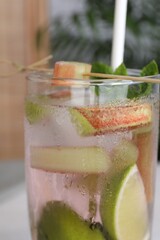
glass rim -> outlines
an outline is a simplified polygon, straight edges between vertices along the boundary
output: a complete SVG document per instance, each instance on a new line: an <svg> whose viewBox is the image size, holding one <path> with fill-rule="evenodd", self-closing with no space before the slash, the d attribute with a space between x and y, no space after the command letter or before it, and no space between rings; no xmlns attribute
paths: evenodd
<svg viewBox="0 0 160 240"><path fill-rule="evenodd" d="M134 85L138 85L143 83L143 81L122 80L112 79L103 79L105 78L98 79L94 79L92 78L88 79L68 78L63 78L57 77L55 78L53 74L53 71L44 71L37 70L29 72L26 78L27 80L37 84L39 83L50 84L53 86L60 86L58 87L64 86L88 86L93 86L97 85L104 86L113 86ZM130 76L139 76L140 72L140 70L136 69L127 69ZM56 80L58 81L56 84ZM157 76L156 74L155 77ZM55 83L54 81L55 79Z"/></svg>

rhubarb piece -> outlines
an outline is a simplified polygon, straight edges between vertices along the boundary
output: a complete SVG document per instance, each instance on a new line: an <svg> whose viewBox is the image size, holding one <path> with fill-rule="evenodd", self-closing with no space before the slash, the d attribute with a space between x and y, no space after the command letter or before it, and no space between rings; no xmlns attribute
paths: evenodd
<svg viewBox="0 0 160 240"><path fill-rule="evenodd" d="M54 78L67 78L80 79L84 79L83 73L89 73L91 70L91 65L86 63L75 62L59 61L60 62L56 62L54 68Z"/></svg>
<svg viewBox="0 0 160 240"><path fill-rule="evenodd" d="M139 126L149 124L152 120L152 110L150 105L148 104L140 104L138 105L119 106L103 107L89 107L73 108L70 112L72 121L75 125L79 134L83 136L88 135L105 134L103 133L107 132L126 129L133 129L139 127Z"/></svg>
<svg viewBox="0 0 160 240"><path fill-rule="evenodd" d="M139 150L139 156L137 161L137 165L142 178L146 194L147 200L149 202L151 202L153 198L153 183L154 171L153 154L152 150L153 144L153 135L151 129L149 132L149 128L146 128L146 132L144 128L142 129L139 130L141 131L135 131L133 134L133 139Z"/></svg>
<svg viewBox="0 0 160 240"><path fill-rule="evenodd" d="M31 166L34 168L42 169L44 170L56 172L85 173L100 173L105 172L109 169L110 165L110 158L106 151L102 148L93 146L94 147L31 147Z"/></svg>
<svg viewBox="0 0 160 240"><path fill-rule="evenodd" d="M50 94L49 93L49 97L54 100L63 100L70 99L71 98L71 94L70 90L58 90L54 92Z"/></svg>

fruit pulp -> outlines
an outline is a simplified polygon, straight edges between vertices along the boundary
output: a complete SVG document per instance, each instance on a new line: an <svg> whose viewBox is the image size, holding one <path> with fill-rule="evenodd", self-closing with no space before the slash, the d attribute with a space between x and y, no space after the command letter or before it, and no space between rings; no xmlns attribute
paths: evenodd
<svg viewBox="0 0 160 240"><path fill-rule="evenodd" d="M93 238L94 234L87 235L87 239L106 239L116 240L110 229L104 229L102 218L102 208L101 203L104 190L114 177L119 175L124 169L133 164L138 167L137 161L144 161L143 156L143 152L139 155L140 147L135 140L135 132L143 136L145 129L151 132L149 136L153 141L148 141L147 148L150 147L150 164L144 166L144 169L150 167L151 175L154 179L155 159L157 148L157 142L156 131L158 124L158 111L155 106L156 99L151 99L144 99L144 106L150 106L149 117L149 121L144 124L143 119L141 124L136 125L135 120L125 127L120 125L117 117L117 127L112 129L112 123L103 133L103 130L96 133L96 130L86 135L80 134L79 128L84 127L84 121L81 125L81 118L73 119L72 112L75 106L65 106L64 101L60 104L54 104L54 100L50 99L48 103L36 102L36 104L40 104L42 108L47 109L47 114L38 120L29 122L26 115L25 124L26 158L26 171L28 191L30 217L31 221L32 237L33 240L52 240L52 236L57 236L55 231L60 231L57 227L50 223L51 227L47 227L47 233L43 233L46 238L38 233L43 231L42 221L45 225L42 214L48 203L60 202L65 205L78 215L81 220L87 223L88 228L93 229L97 228L101 232L101 236L97 235L97 237ZM152 217L153 197L147 202L147 187L143 182L147 177L149 182L151 177L145 174L145 178L140 181L142 185L142 193L143 197L138 199L145 199L143 205L146 205L145 219L144 222L147 222L146 231L143 239L136 240L151 239L150 232L152 221ZM63 240L74 239L74 232L70 231L70 238L67 237L64 230ZM104 128L106 114L100 113L103 120L102 129ZM70 221L70 216L64 215L64 223ZM142 108L143 104L137 101L136 105ZM139 172L140 178L143 178L142 168ZM149 186L154 189L153 182L153 178ZM87 111L87 107L81 106L80 109ZM124 217L128 221L133 217L131 216ZM114 190L107 193L109 195L114 194ZM108 109L107 104L102 107ZM131 213L137 214L136 210ZM125 150L130 152L125 154ZM98 129L102 128L99 124ZM145 145L143 149L145 154ZM87 160L91 162L88 165ZM101 109L101 105L97 106ZM116 104L114 108L116 112ZM111 114L115 114L112 110ZM152 194L155 194L153 189ZM74 227L74 222L71 227ZM123 114L121 111L121 118ZM117 221L124 221L120 219Z"/></svg>

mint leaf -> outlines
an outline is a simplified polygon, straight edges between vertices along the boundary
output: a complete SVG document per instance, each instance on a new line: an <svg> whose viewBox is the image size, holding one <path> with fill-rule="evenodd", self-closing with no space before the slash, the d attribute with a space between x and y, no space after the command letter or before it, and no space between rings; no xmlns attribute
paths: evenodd
<svg viewBox="0 0 160 240"><path fill-rule="evenodd" d="M109 66L105 64L97 62L96 62L92 64L91 72L95 73L99 73L112 74L113 72L112 67ZM100 95L100 91L99 86L95 86L95 93L98 97ZM93 77L93 79L102 79L98 77L97 77Z"/></svg>
<svg viewBox="0 0 160 240"><path fill-rule="evenodd" d="M128 91L127 98L131 99L140 97L144 96L148 96L151 93L152 89L152 83L142 83L138 85L136 85L132 84L134 85L129 86ZM152 60L151 62L144 67L143 68L140 73L140 76L148 76L155 75L159 74L158 66L156 62L154 61L156 60Z"/></svg>
<svg viewBox="0 0 160 240"><path fill-rule="evenodd" d="M92 64L92 67L91 72L96 73L113 74L113 72L112 67L109 66L105 64L97 62L96 62ZM95 77L93 78L95 79L99 79L101 78Z"/></svg>
<svg viewBox="0 0 160 240"><path fill-rule="evenodd" d="M152 84L150 83L139 83L138 85L132 84L134 85L130 85L128 89L127 98L131 99L140 97L149 95L151 93L152 89Z"/></svg>
<svg viewBox="0 0 160 240"><path fill-rule="evenodd" d="M115 75L128 75L126 66L125 66L123 62L122 64L118 66L114 72Z"/></svg>
<svg viewBox="0 0 160 240"><path fill-rule="evenodd" d="M98 97L100 95L100 91L99 86L96 85L95 88L95 93Z"/></svg>
<svg viewBox="0 0 160 240"><path fill-rule="evenodd" d="M152 60L151 62L144 67L143 68L141 71L140 76L148 76L155 75L159 73L158 66L155 60Z"/></svg>
<svg viewBox="0 0 160 240"><path fill-rule="evenodd" d="M129 85L128 90L127 98L131 99L149 95L151 93L152 89L152 83L141 83L137 84ZM123 62L121 65L117 67L115 71L113 71L112 67L111 67L108 65L102 63L96 62L92 64L92 67L91 72L98 73L112 74L119 75L128 75L126 66L125 66ZM140 73L140 76L150 76L159 74L159 71L158 66L155 60L152 60L151 62L144 67L143 68ZM100 91L99 86L95 86L95 93L98 97L100 95ZM94 79L101 79L98 77L94 77Z"/></svg>

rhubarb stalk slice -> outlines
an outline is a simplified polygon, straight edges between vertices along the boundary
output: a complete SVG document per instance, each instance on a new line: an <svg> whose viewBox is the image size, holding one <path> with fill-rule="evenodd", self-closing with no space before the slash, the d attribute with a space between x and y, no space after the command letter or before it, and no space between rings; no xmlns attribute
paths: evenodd
<svg viewBox="0 0 160 240"><path fill-rule="evenodd" d="M83 136L101 134L103 134L107 132L126 129L133 129L139 127L139 126L149 124L152 120L152 110L150 105L148 104L138 104L136 105L103 107L91 107L77 108L73 108L70 112L72 121L75 125L79 134Z"/></svg>
<svg viewBox="0 0 160 240"><path fill-rule="evenodd" d="M133 136L133 139L137 146L139 151L139 156L137 161L137 165L142 178L146 194L147 200L149 202L151 202L153 198L153 182L154 172L153 153L153 135L151 129L150 131L146 131L135 132Z"/></svg>

